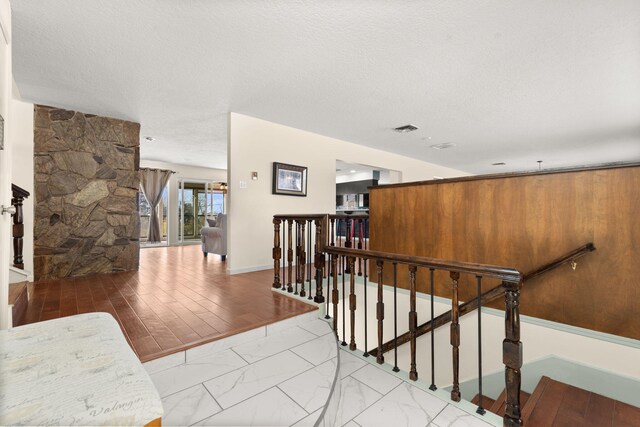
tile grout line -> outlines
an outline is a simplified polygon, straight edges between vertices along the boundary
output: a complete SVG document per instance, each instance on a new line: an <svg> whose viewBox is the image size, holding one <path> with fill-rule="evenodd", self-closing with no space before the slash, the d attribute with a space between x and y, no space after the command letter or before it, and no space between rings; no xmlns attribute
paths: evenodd
<svg viewBox="0 0 640 427"><path fill-rule="evenodd" d="M281 383L277 385L272 388L276 388L280 391L288 398L292 401L306 413L307 415L302 418L301 419L305 418L315 411L311 412L308 411L287 393L283 389L279 387ZM295 377L289 378L292 379L298 376L297 374Z"/></svg>
<svg viewBox="0 0 640 427"><path fill-rule="evenodd" d="M238 404L263 393L273 388L278 386L278 385L291 379L314 368L316 366L312 366L312 367L296 375L289 377L282 381L267 389L252 395L245 399L239 402L232 405L228 408L222 408L225 410L237 405ZM230 371L211 379L206 380L205 382L208 382L212 380L236 371L249 367L256 364L249 364L244 366L243 366ZM291 353L295 356L301 359L306 362L307 361L294 353ZM200 383L208 390L204 382ZM277 354L281 354L290 350L286 350ZM275 355L268 357L270 358L277 355ZM266 358L261 360L266 360Z"/></svg>
<svg viewBox="0 0 640 427"><path fill-rule="evenodd" d="M251 364L248 364L234 369L233 370L222 373L214 377L205 380L195 384L179 390L173 393L171 393L171 395L188 389L193 387L199 384L201 384L206 387L204 384L204 382L210 381L218 378L229 373L234 372L240 369L245 368ZM171 369L177 368L183 365L184 364L181 364L158 372L164 372ZM186 362L184 365L188 365ZM167 397L170 395L166 395L168 396L164 396ZM161 399L164 398L164 397L161 397ZM232 349L227 349L230 350ZM153 378L152 381L153 383Z"/></svg>
<svg viewBox="0 0 640 427"><path fill-rule="evenodd" d="M300 346L308 343L317 339L321 338L323 337L314 337L314 338L299 344L294 347L290 347L288 348L273 354L257 360L256 361L251 363L247 362L247 363L252 364L254 364L267 359L274 356L281 354L287 351L289 351L299 357L306 362L311 364L315 366L318 366L323 363L331 359L328 359L316 365L302 356L293 351L293 349ZM243 345L245 344L240 344Z"/></svg>
<svg viewBox="0 0 640 427"><path fill-rule="evenodd" d="M342 379L350 378L375 392L375 393L380 394L380 397L378 398L373 402L365 408L352 417L352 418L345 423L341 424L344 425L351 421L354 421L355 418L374 405L383 398L383 397L387 395L385 394L380 393L372 388L366 384L360 381L355 378L351 377L351 374L346 377ZM342 395L341 393L341 397L342 399Z"/></svg>
<svg viewBox="0 0 640 427"><path fill-rule="evenodd" d="M235 354L248 364L244 366L249 366L253 364L254 363L250 362L244 358L236 351L235 351L234 347L231 347L227 350L229 350ZM265 360L263 359L262 359L260 360Z"/></svg>
<svg viewBox="0 0 640 427"><path fill-rule="evenodd" d="M449 404L445 402L446 403L444 407L435 415L429 423L428 426L434 423L438 416L449 406L450 406Z"/></svg>

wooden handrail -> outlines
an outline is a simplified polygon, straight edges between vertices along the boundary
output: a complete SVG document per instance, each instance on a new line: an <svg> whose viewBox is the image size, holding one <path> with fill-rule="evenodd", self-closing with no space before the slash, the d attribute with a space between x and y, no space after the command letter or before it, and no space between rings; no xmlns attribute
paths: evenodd
<svg viewBox="0 0 640 427"><path fill-rule="evenodd" d="M527 273L523 277L523 283L565 264L570 263L595 250L593 243L588 243L538 268ZM417 328L417 337L421 336L450 322L452 313L451 310L434 318L432 326L431 321L424 323ZM482 294L481 299L481 304L484 305L499 298L504 295L506 288L504 283ZM475 298L460 305L459 310L459 317L472 312L478 308L478 300ZM411 337L409 331L397 337L397 346L410 342ZM394 348L396 341L392 340L382 346L383 354ZM372 356L376 356L379 349L375 348L369 351Z"/></svg>
<svg viewBox="0 0 640 427"><path fill-rule="evenodd" d="M331 254L387 261L399 264L414 265L420 267L432 268L438 270L442 270L477 275L494 278L509 282L520 283L523 277L519 271L513 268L503 267L491 265L448 260L444 260L432 258L412 256L376 251L337 247L325 246L323 251Z"/></svg>
<svg viewBox="0 0 640 427"><path fill-rule="evenodd" d="M273 216L274 219L285 220L308 219L323 219L328 214L278 214Z"/></svg>
<svg viewBox="0 0 640 427"><path fill-rule="evenodd" d="M588 253L596 250L595 246L590 242L552 261L537 269L531 271L524 275L524 281L530 280L546 272L554 269L564 264L568 263L573 262Z"/></svg>

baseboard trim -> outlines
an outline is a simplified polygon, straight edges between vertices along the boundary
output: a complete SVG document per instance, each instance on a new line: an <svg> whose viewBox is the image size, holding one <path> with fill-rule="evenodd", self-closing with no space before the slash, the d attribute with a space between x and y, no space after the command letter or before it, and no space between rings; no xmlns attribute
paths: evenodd
<svg viewBox="0 0 640 427"><path fill-rule="evenodd" d="M270 265L263 265L259 266L256 266L239 268L235 269L227 269L228 274L232 275L253 272L267 270L272 270L274 266Z"/></svg>

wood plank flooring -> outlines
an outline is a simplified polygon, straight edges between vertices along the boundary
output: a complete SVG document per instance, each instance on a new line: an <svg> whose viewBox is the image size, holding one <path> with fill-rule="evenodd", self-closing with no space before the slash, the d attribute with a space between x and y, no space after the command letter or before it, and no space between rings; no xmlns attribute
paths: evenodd
<svg viewBox="0 0 640 427"><path fill-rule="evenodd" d="M23 320L24 324L89 312L108 312L118 321L127 340L142 362L147 361L198 345L311 311L317 308L271 291L274 273L270 270L231 276L225 273L225 263L216 255L204 257L199 246L147 248L141 250L140 271L97 275L36 283Z"/></svg>

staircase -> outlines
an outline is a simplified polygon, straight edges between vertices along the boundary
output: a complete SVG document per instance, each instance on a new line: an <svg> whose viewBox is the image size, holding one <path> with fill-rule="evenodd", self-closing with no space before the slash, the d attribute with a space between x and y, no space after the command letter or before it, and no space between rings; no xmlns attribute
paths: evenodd
<svg viewBox="0 0 640 427"><path fill-rule="evenodd" d="M640 408L635 407L555 380L543 375L531 395L525 392L520 393L523 425L534 427L571 427L575 426L594 427L623 427L640 426ZM497 415L504 416L506 393L504 390L495 401L483 396L483 406ZM479 394L472 399L473 404L479 404Z"/></svg>

